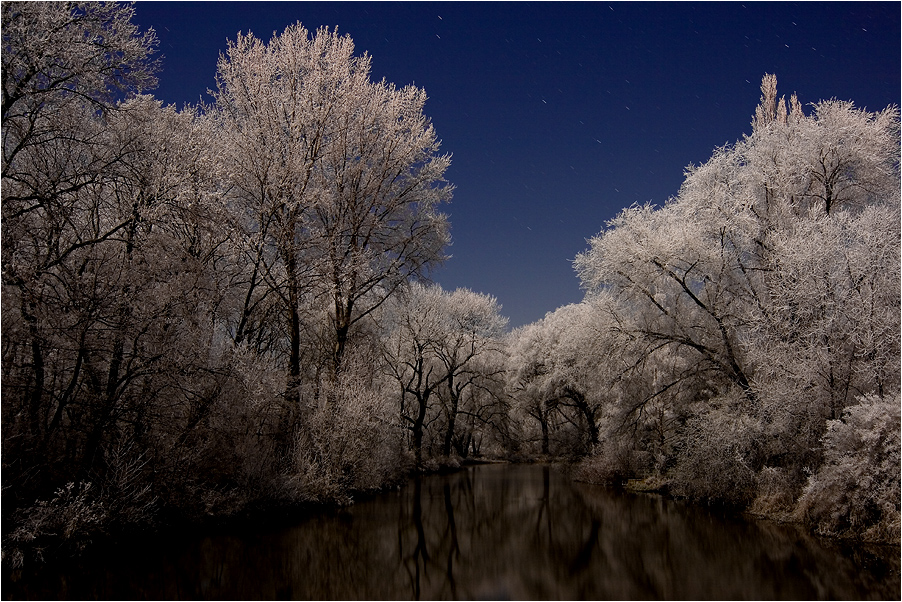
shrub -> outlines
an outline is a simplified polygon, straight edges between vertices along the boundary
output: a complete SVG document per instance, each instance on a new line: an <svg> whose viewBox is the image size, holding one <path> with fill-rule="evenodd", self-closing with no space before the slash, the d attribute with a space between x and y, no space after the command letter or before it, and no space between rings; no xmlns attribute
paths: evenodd
<svg viewBox="0 0 902 602"><path fill-rule="evenodd" d="M378 490L398 480L406 468L402 450L401 430L392 411L392 404L365 378L352 373L341 375L337 383L324 385L322 393L302 425L296 443L293 472L289 485L295 489L295 495L304 501L349 503L352 492Z"/></svg>
<svg viewBox="0 0 902 602"><path fill-rule="evenodd" d="M725 399L711 400L712 405L699 414L687 421L683 446L678 455L676 465L669 474L672 493L694 499L745 507L751 501L755 490L761 428L760 422L737 409L737 404Z"/></svg>
<svg viewBox="0 0 902 602"><path fill-rule="evenodd" d="M609 484L620 485L628 479L642 475L646 472L645 468L650 464L647 452L636 450L627 437L609 433L597 447L594 454L585 458L576 466L573 477L577 480L599 484Z"/></svg>
<svg viewBox="0 0 902 602"><path fill-rule="evenodd" d="M72 553L80 553L103 528L108 517L103 503L97 499L96 492L90 482L78 483L71 482L58 489L50 501L40 500L33 506L21 509L15 513L14 520L16 527L4 540L4 560L14 569L20 568L29 560L43 561L45 551L51 546L70 548Z"/></svg>
<svg viewBox="0 0 902 602"><path fill-rule="evenodd" d="M873 395L860 397L860 403L845 410L841 420L830 421L823 441L825 462L810 479L796 507L796 517L807 522L820 534L844 537L857 537L863 540L898 544L900 540L900 399L898 394L881 398Z"/></svg>
<svg viewBox="0 0 902 602"><path fill-rule="evenodd" d="M800 492L804 483L804 476L801 472L781 467L765 466L756 475L755 497L749 509L751 513L779 520L789 519L794 508L796 499Z"/></svg>

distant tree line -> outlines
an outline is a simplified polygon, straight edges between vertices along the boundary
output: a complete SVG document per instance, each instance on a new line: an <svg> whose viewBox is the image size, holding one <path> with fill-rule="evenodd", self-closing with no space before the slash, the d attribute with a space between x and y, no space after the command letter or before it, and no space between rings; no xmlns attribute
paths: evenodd
<svg viewBox="0 0 902 602"><path fill-rule="evenodd" d="M267 42L240 33L220 57L211 102L177 110L145 93L155 85L157 37L132 23L134 7L112 3L2 3L2 496L4 560L15 567L58 547L77 550L99 535L152 526L170 515L195 520L306 502L349 503L353 494L397 483L412 471L456 465L469 456L579 459L579 475L594 480L642 479L646 486L812 522L821 532L899 541L899 116L895 107L873 114L836 101L818 103L807 116L794 96L787 108L769 75L751 135L689 171L679 195L660 208L634 206L622 212L575 262L587 299L510 333L495 298L465 289L446 291L427 280L451 238L442 209L454 190L443 178L449 162L424 111L425 91L371 80L369 55L356 55L350 37L295 24Z"/></svg>

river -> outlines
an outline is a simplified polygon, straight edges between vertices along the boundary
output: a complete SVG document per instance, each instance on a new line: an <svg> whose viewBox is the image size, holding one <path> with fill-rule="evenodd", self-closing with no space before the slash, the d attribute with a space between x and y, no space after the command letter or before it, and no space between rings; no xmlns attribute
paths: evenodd
<svg viewBox="0 0 902 602"><path fill-rule="evenodd" d="M350 507L317 512L289 525L212 536L172 535L125 542L102 554L94 553L69 566L3 584L3 599L900 599L900 548L854 546L807 535L800 528L744 518L654 495L627 493L573 482L552 467L536 465L487 465L411 480L405 487L360 501Z"/></svg>

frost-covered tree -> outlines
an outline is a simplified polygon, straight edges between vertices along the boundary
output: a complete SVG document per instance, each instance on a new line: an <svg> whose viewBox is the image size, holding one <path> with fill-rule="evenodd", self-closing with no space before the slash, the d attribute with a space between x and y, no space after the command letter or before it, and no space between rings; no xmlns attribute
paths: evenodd
<svg viewBox="0 0 902 602"><path fill-rule="evenodd" d="M324 156L316 171L316 199L305 221L312 242L313 277L319 292L328 297L330 308L333 371L339 369L352 328L378 308L410 278L423 275L444 258L444 248L450 240L446 216L439 211L439 205L449 200L452 188L444 183L444 173L450 163L449 155L438 155L439 144L430 121L423 112L426 95L424 90L411 86L399 89L383 81L368 84L331 116L333 133L322 149Z"/></svg>
<svg viewBox="0 0 902 602"><path fill-rule="evenodd" d="M445 376L444 387L439 391L444 403L445 431L441 454L450 457L456 430L458 414L464 410L463 404L468 395L471 401L475 401L473 390L478 388L490 392L488 381L499 379L503 370L495 355L501 348L501 339L508 320L500 314L500 306L494 297L460 288L446 294L444 302L444 332L434 350ZM488 417L479 412L467 411L471 418L484 420ZM470 406L468 410L478 409Z"/></svg>
<svg viewBox="0 0 902 602"><path fill-rule="evenodd" d="M722 457L736 458L735 470L770 468L792 472L788 480L800 483L802 466L816 464L827 419L836 419L858 394L893 395L899 376L899 116L896 107L873 113L836 100L817 103L807 115L794 95L789 108L777 97L775 77L765 76L751 134L735 144L718 149L707 163L689 168L680 193L661 208L635 206L621 212L574 262L587 290L610 290L632 314L630 329L652 354L667 353L688 360L687 368L675 375L710 404L693 409L698 417L687 422L687 437L715 438L732 449ZM680 475L713 475L704 454L685 454ZM713 472L728 474L731 468L722 466ZM692 489L701 496L704 486Z"/></svg>
<svg viewBox="0 0 902 602"><path fill-rule="evenodd" d="M13 177L17 170L16 156L30 146L40 146L62 138L75 141L84 139L71 129L88 112L109 110L121 96L154 88L157 64L150 57L158 45L153 29L142 32L132 21L135 7L117 3L81 2L4 2L2 8L2 102L3 178Z"/></svg>
<svg viewBox="0 0 902 602"><path fill-rule="evenodd" d="M750 400L756 396L751 377L757 363L752 359L752 324L770 320L788 299L774 307L776 296L785 294L785 283L780 281L786 270L778 266L798 254L782 246L791 240L800 245L810 244L811 225L855 219L895 223L890 213L882 219L855 217L863 210L884 213L898 206L898 117L895 108L873 114L836 101L818 103L812 116L806 116L796 107L787 118L783 110L770 120L773 81L765 77L764 95L753 134L735 145L717 150L711 160L702 166L690 168L680 194L661 208L633 207L622 212L575 262L587 289L610 285L631 302L648 307L655 318L642 328L644 336L674 345L696 356L704 366L740 388ZM834 249L841 256L849 256L848 235L820 244L822 261L829 263L828 249ZM893 276L893 255L874 249L887 263L881 266L861 257L869 273ZM839 274L848 273L850 283L857 281L855 273L836 264ZM899 238L891 227L880 239L891 241ZM821 298L819 307L833 307ZM827 222L821 216L837 218Z"/></svg>
<svg viewBox="0 0 902 602"><path fill-rule="evenodd" d="M511 398L506 389L506 375L507 359L503 338L495 341L481 354L467 371L464 382L466 386L459 386L461 392L457 399L457 416L451 429L451 421L445 422L445 436L442 452L446 457L454 453L463 458L472 454L493 457L502 457L518 451L520 445L513 423ZM441 395L446 416L453 416L453 393L447 388L447 395Z"/></svg>
<svg viewBox="0 0 902 602"><path fill-rule="evenodd" d="M536 421L540 430L539 439L541 443L540 453L547 456L550 451L550 409L544 396L542 387L535 384L545 373L545 358L541 334L541 322L535 322L516 329L507 337L507 348L508 364L506 372L509 389L514 400L514 410L522 421L524 417ZM519 428L521 443L525 443L532 438L527 434L532 430L528 424Z"/></svg>
<svg viewBox="0 0 902 602"><path fill-rule="evenodd" d="M434 408L437 391L444 379L434 354L443 337L441 300L444 292L438 287L429 287L413 283L408 294L398 300L398 306L389 310L391 319L384 345L387 368L400 387L400 417L407 423L412 439L412 445L418 467L422 465L423 438L428 412Z"/></svg>
<svg viewBox="0 0 902 602"><path fill-rule="evenodd" d="M193 110L178 111L147 96L131 94L154 81L149 57L155 39L128 22L134 9L121 4L3 3L4 162L3 167L3 405L4 517L35 528L19 532L25 542L41 540L60 525L56 520L34 522L35 499L46 499L55 489L74 490L98 511L92 524L66 526L76 537L92 537L82 531L144 521L157 503L190 509L201 498L251 466L259 476L269 465L245 443L271 419L261 411L252 427L242 405L226 403L240 396L223 332L235 273L230 246L232 235L221 199L212 125Z"/></svg>
<svg viewBox="0 0 902 602"><path fill-rule="evenodd" d="M218 271L228 234L217 226L217 203L211 203L206 146L210 133L197 126L192 112L180 113L145 96L121 102L101 117L88 113L82 126L93 131L90 147L43 144L17 156L18 162L37 155L47 160L31 168L37 182L70 159L74 149L81 160L102 163L88 184L58 193L37 208L4 221L4 311L3 400L5 483L20 504L52 487L75 481L91 482L91 498L103 507L101 526L146 519L147 504L166 489L150 494L151 475L167 475L167 486L179 483L194 466L186 452L229 377L216 344L222 280ZM42 478L18 479L37 472Z"/></svg>
<svg viewBox="0 0 902 602"><path fill-rule="evenodd" d="M132 25L133 7L114 3L9 3L3 3L2 208L3 342L2 387L4 517L16 525L3 533L19 563L23 545L43 546L48 537L91 538L97 531L147 520L158 503L183 512L228 512L258 500L344 499L350 490L378 488L402 473L402 431L382 374L377 314L404 283L439 261L448 238L446 218L436 208L452 191L442 179L449 158L438 155L434 131L423 114L424 92L369 81L369 57L355 57L351 39L322 29L313 36L297 24L265 45L250 35L238 37L221 60L213 105L179 111L139 92L153 84L155 36Z"/></svg>
<svg viewBox="0 0 902 602"><path fill-rule="evenodd" d="M286 397L292 406L298 403L301 372L302 334L302 303L312 294L311 265L308 254L312 241L304 221L319 199L318 175L327 145L344 134L337 125L343 112L353 111L368 87L369 58L354 56L351 38L321 29L313 37L298 23L266 43L251 34L239 34L219 60L213 106L208 109L220 128L220 157L225 165L230 201L241 237L248 271L244 285L247 290L233 337L239 344L265 324L254 320L255 311L264 307L267 296L278 299L286 346L270 350L286 354L287 370Z"/></svg>
<svg viewBox="0 0 902 602"><path fill-rule="evenodd" d="M336 375L352 328L382 304L408 278L421 273L441 259L448 236L446 219L436 206L450 197L450 188L441 183L449 158L437 155L438 144L430 122L422 113L425 93L413 87L398 89L384 82L370 82L370 57L355 55L351 38L323 28L312 34L297 23L265 43L251 34L239 35L219 61L215 101L210 110L218 121L231 201L243 237L247 269L245 302L233 334L237 343L267 325L254 314L268 306L267 298L277 299L285 321L284 352L288 375L286 396L293 405L298 401L303 341L325 333L331 373ZM319 311L326 311L329 323L325 329L317 324ZM304 307L317 308L305 321Z"/></svg>
<svg viewBox="0 0 902 602"><path fill-rule="evenodd" d="M721 224L709 222L691 214L695 207L675 201L658 210L649 205L630 207L609 223L609 229L590 241L591 249L577 258L576 265L585 286L591 290L604 286L614 286L623 301L636 309L651 306L636 327L651 345L673 346L697 355L700 371L715 372L753 397L743 354L734 333L740 324L743 306L755 300L755 291L749 289L744 270L747 259L736 246L734 237L743 231L730 221L736 217L728 214L721 216Z"/></svg>
<svg viewBox="0 0 902 602"><path fill-rule="evenodd" d="M447 292L437 285L428 286L413 282L388 310L389 318L384 347L387 369L400 387L400 417L408 424L418 467L423 463L424 438L428 423L443 419L444 427L441 437L441 453L449 455L464 394L473 388L486 386L482 379L497 376L497 363L486 360L500 349L500 338L506 323L495 298L463 289ZM484 414L474 413L474 417L485 418Z"/></svg>
<svg viewBox="0 0 902 602"><path fill-rule="evenodd" d="M628 366L629 356L618 326L611 298L603 293L581 303L562 307L546 315L543 320L516 331L511 338L509 381L523 411L538 422L541 432L542 454L551 452L549 442L552 428L567 424L577 429L580 441L575 446L582 450L590 450L599 443L601 421L605 406L613 406L618 400L619 391L617 384Z"/></svg>
<svg viewBox="0 0 902 602"><path fill-rule="evenodd" d="M129 276L123 277L123 257L147 207L146 199L132 197L122 189L133 184L139 176L154 180L156 174L139 174L129 170L143 147L132 118L144 112L142 99L117 103L116 94L130 94L154 83L154 66L149 57L157 42L152 30L142 34L130 21L134 8L115 4L3 3L3 39L2 174L4 326L3 378L4 394L4 450L15 475L45 460L67 417L77 413L72 404L84 386L90 385L95 394L88 408L102 408L131 382L121 377L123 361L116 345L98 344L94 338L119 330L115 294ZM71 461L85 471L91 463L93 431L86 446L70 445Z"/></svg>

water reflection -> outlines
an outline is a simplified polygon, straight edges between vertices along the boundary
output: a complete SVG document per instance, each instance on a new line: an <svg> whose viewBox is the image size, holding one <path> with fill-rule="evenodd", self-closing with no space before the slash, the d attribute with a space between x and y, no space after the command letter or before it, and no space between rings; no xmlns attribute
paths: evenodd
<svg viewBox="0 0 902 602"><path fill-rule="evenodd" d="M722 599L899 598L899 548L850 548L810 537L795 528L728 517L696 507L652 496L624 494L570 482L548 466L501 466L474 467L456 474L416 479L400 490L339 510L324 512L289 528L268 532L168 542L163 550L135 545L65 573L4 585L3 598L325 599Z"/></svg>

